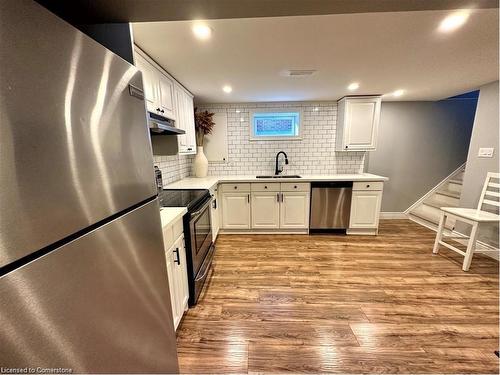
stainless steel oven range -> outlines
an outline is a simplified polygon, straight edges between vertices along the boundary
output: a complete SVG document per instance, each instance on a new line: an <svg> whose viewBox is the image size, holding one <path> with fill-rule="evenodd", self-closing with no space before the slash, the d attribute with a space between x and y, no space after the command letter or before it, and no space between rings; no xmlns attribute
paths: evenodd
<svg viewBox="0 0 500 375"><path fill-rule="evenodd" d="M188 211L183 217L189 290L189 305L192 306L196 304L204 284L207 279L215 250L212 240L210 205L211 197L208 190L198 189L169 189L162 191L159 195L160 205L164 207L186 207Z"/></svg>

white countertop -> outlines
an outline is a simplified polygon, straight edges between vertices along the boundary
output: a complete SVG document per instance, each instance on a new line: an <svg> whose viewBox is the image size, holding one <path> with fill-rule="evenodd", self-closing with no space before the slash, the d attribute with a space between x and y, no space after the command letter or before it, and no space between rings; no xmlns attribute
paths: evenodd
<svg viewBox="0 0 500 375"><path fill-rule="evenodd" d="M185 207L161 207L160 209L161 223L162 227L165 227L171 224L182 217L186 212L187 214L187 208Z"/></svg>
<svg viewBox="0 0 500 375"><path fill-rule="evenodd" d="M189 177L172 183L165 186L164 189L209 189L219 183L230 182L298 182L327 181L360 181L364 182L371 181L388 181L387 177L366 173L360 174L343 174L321 175L301 175L301 178L290 178L276 179L270 178L266 179L262 178L256 178L256 176L241 175L231 176L208 176L203 178Z"/></svg>

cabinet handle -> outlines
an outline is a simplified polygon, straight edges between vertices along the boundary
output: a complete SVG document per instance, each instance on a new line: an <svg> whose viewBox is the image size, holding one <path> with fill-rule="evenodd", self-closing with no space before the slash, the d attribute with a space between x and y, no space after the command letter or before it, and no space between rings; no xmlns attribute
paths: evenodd
<svg viewBox="0 0 500 375"><path fill-rule="evenodd" d="M294 189L297 189L297 186L295 184Z"/></svg>
<svg viewBox="0 0 500 375"><path fill-rule="evenodd" d="M178 263L176 264L180 265L180 259L179 248L177 248L174 250L174 254L175 252L177 256L177 259L174 259L174 263Z"/></svg>
<svg viewBox="0 0 500 375"><path fill-rule="evenodd" d="M161 110L161 113L164 113L164 110Z"/></svg>
<svg viewBox="0 0 500 375"><path fill-rule="evenodd" d="M161 112L160 108L156 108L156 111Z"/></svg>
<svg viewBox="0 0 500 375"><path fill-rule="evenodd" d="M280 193L277 193L277 201L279 204L280 200Z"/></svg>
<svg viewBox="0 0 500 375"><path fill-rule="evenodd" d="M367 183L366 188L369 188L371 186L368 184Z"/></svg>
<svg viewBox="0 0 500 375"><path fill-rule="evenodd" d="M234 186L234 189L237 189L237 186Z"/></svg>
<svg viewBox="0 0 500 375"><path fill-rule="evenodd" d="M269 187L265 186L263 187L266 189Z"/></svg>
<svg viewBox="0 0 500 375"><path fill-rule="evenodd" d="M283 197L284 197L283 193L280 193L281 198L281 202L283 202Z"/></svg>
<svg viewBox="0 0 500 375"><path fill-rule="evenodd" d="M345 148L347 149L348 147L346 144Z"/></svg>
<svg viewBox="0 0 500 375"><path fill-rule="evenodd" d="M214 209L217 209L217 201L215 198L212 204L212 208Z"/></svg>
<svg viewBox="0 0 500 375"><path fill-rule="evenodd" d="M247 194L247 200L249 204L250 202L250 194Z"/></svg>
<svg viewBox="0 0 500 375"><path fill-rule="evenodd" d="M188 151L192 151L192 148L187 148Z"/></svg>

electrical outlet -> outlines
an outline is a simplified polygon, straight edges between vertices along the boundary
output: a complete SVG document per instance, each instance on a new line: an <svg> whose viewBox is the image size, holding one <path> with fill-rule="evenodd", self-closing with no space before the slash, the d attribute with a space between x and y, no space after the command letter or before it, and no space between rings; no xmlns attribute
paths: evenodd
<svg viewBox="0 0 500 375"><path fill-rule="evenodd" d="M494 148L480 148L478 152L478 157L483 158L493 158Z"/></svg>

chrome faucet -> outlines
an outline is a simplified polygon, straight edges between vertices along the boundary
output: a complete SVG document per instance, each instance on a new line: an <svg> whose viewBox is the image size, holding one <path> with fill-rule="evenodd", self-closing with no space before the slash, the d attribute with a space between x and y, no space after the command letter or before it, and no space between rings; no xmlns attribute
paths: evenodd
<svg viewBox="0 0 500 375"><path fill-rule="evenodd" d="M284 155L285 159L285 164L287 165L289 164L287 154L283 151L281 151L277 153L276 158L275 171L275 175L279 175L283 170L283 168L280 169L279 166L279 155L282 154Z"/></svg>

